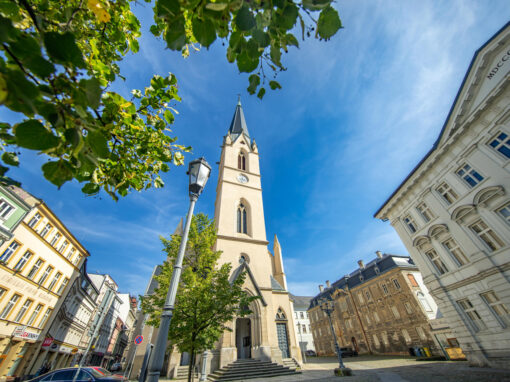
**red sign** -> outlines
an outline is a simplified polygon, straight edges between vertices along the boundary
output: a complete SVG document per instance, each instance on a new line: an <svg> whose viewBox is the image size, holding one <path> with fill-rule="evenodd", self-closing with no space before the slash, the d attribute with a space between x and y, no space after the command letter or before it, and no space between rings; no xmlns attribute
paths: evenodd
<svg viewBox="0 0 510 382"><path fill-rule="evenodd" d="M42 344L43 347L47 347L51 345L54 340L54 339L50 337L46 337Z"/></svg>
<svg viewBox="0 0 510 382"><path fill-rule="evenodd" d="M136 337L134 341L135 344L138 345L142 343L143 341L143 337L144 336L140 335Z"/></svg>

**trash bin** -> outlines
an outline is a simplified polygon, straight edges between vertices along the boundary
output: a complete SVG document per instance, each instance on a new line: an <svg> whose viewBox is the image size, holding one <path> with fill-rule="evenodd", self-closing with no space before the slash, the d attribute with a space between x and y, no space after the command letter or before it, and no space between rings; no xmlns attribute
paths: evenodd
<svg viewBox="0 0 510 382"><path fill-rule="evenodd" d="M411 347L410 346L409 351L410 356L414 356L413 357L415 356L415 352L413 348Z"/></svg>
<svg viewBox="0 0 510 382"><path fill-rule="evenodd" d="M428 347L423 347L423 350L425 354L427 357L431 357L431 353Z"/></svg>
<svg viewBox="0 0 510 382"><path fill-rule="evenodd" d="M414 347L415 356L419 357L422 356L421 352L419 347Z"/></svg>

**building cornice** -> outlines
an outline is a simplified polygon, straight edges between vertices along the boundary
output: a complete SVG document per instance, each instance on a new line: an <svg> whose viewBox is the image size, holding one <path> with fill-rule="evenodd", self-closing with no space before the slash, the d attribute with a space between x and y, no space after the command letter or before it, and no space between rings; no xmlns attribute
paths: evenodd
<svg viewBox="0 0 510 382"><path fill-rule="evenodd" d="M234 185L244 187L251 189L257 190L258 191L262 191L262 188L250 186L245 184L237 183L239 182L234 182L227 180L223 179L222 182L225 183L233 184Z"/></svg>
<svg viewBox="0 0 510 382"><path fill-rule="evenodd" d="M237 241L255 244L268 245L269 243L268 241L252 239L248 238L238 237L229 236L221 235L217 235L217 238L220 239L226 240Z"/></svg>
<svg viewBox="0 0 510 382"><path fill-rule="evenodd" d="M255 173L244 170L242 170L238 168L233 167L225 165L223 167L231 170L239 172L244 173L255 176L260 178L262 176L259 174Z"/></svg>

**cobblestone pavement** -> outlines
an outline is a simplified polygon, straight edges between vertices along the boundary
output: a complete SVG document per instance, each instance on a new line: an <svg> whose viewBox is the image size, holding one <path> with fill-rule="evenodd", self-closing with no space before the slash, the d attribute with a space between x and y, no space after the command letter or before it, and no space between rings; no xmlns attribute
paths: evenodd
<svg viewBox="0 0 510 382"><path fill-rule="evenodd" d="M353 369L353 376L340 378L333 376L333 369L338 366L336 358L323 357L308 359L308 363L304 364L302 374L299 375L243 380L247 382L261 382L266 380L270 382L294 382L303 381L326 382L338 381L349 382L454 382L458 381L467 382L510 382L510 370L470 367L466 362L424 361L418 361L410 357L372 356L359 356L361 357L348 358L344 360L345 366Z"/></svg>

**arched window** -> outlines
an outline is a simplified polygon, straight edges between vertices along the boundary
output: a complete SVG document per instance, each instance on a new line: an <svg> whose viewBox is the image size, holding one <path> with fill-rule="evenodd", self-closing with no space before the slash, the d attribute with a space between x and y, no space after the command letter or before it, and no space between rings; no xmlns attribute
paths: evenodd
<svg viewBox="0 0 510 382"><path fill-rule="evenodd" d="M281 308L278 308L278 310L276 314L276 320L286 320L286 316L284 312Z"/></svg>
<svg viewBox="0 0 510 382"><path fill-rule="evenodd" d="M246 158L243 152L240 152L239 156L238 157L238 167L241 171L242 170L246 171Z"/></svg>
<svg viewBox="0 0 510 382"><path fill-rule="evenodd" d="M237 232L247 234L247 214L246 207L241 203L238 208L237 211Z"/></svg>

